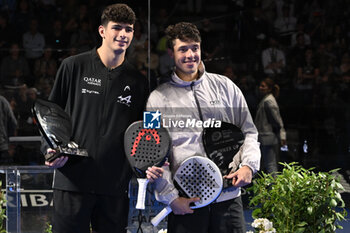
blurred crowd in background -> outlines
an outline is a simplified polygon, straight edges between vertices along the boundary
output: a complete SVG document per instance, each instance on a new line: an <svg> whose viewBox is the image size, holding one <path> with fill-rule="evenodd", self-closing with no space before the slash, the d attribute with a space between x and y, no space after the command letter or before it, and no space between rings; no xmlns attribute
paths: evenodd
<svg viewBox="0 0 350 233"><path fill-rule="evenodd" d="M168 25L182 21L188 21L196 24L201 31L202 41L202 57L207 71L225 75L240 87L245 96L254 119L260 97L257 91L260 81L267 77L274 79L281 89L278 102L287 134L287 147L280 152L280 161L297 161L308 167L316 167L322 170L329 170L336 167L346 168L350 160L350 46L350 0L329 1L321 0L180 0L173 1L147 0L131 1L117 1L127 3L135 10L138 19L134 27L134 38L127 52L127 59L149 79L151 90L166 80L166 74L172 71L173 63L169 56L163 31ZM96 0L0 0L0 92L9 102L18 122L16 136L32 136L40 135L33 121L30 109L36 98L48 98L58 68L62 60L69 56L89 50L99 45L101 41L97 29L100 23L99 15L103 7L116 1ZM14 164L22 165L35 164L43 164L43 156L39 153L39 145L15 143L9 149Z"/></svg>

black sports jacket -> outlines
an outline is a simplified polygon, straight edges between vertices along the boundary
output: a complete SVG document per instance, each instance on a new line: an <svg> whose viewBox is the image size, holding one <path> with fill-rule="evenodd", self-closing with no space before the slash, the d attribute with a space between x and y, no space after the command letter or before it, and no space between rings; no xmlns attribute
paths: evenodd
<svg viewBox="0 0 350 233"><path fill-rule="evenodd" d="M69 159L65 166L56 170L54 178L53 188L57 189L102 194L119 195L126 192L131 173L130 167L124 155L123 142L123 136L126 129L132 122L142 119L142 115L149 92L147 80L125 60L121 66L111 70L105 67L99 57L95 48L91 51L67 58L62 63L58 71L55 82L49 100L58 104L71 116L73 128L72 138L80 147L88 149L89 158Z"/></svg>

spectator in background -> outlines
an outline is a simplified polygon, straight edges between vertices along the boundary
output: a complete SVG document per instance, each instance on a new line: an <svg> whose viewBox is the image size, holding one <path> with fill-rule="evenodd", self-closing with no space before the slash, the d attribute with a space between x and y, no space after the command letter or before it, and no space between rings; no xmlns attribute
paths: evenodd
<svg viewBox="0 0 350 233"><path fill-rule="evenodd" d="M44 55L40 58L36 60L34 66L35 84L38 84L44 80L48 80L48 81L52 86L54 81L57 70L57 61L53 58L52 54L53 54L52 48L48 45L44 50Z"/></svg>
<svg viewBox="0 0 350 233"><path fill-rule="evenodd" d="M297 89L302 90L311 90L316 79L319 76L320 72L319 66L316 59L314 55L314 52L312 48L307 48L305 52L303 60L301 60L298 66L297 73L297 78L296 82L297 86Z"/></svg>
<svg viewBox="0 0 350 233"><path fill-rule="evenodd" d="M38 29L38 20L36 19L30 19L29 31L23 34L23 46L25 50L25 52L26 58L31 60L36 59L42 56L45 45L45 40L44 35L39 32Z"/></svg>
<svg viewBox="0 0 350 233"><path fill-rule="evenodd" d="M137 54L136 55L136 68L140 70L144 67L149 68L157 75L157 73L159 65L159 58L158 54L154 52L154 45L151 41L150 47L151 51L150 58L148 58L148 45L149 41L147 38L142 48L139 49Z"/></svg>
<svg viewBox="0 0 350 233"><path fill-rule="evenodd" d="M259 70L259 66L261 63L261 53L263 49L263 46L267 40L267 36L271 33L272 29L272 25L269 24L263 17L262 13L261 8L255 6L243 15L242 21L241 32L240 45L241 53L245 56L244 59L246 63L247 68L245 69L252 72Z"/></svg>
<svg viewBox="0 0 350 233"><path fill-rule="evenodd" d="M296 27L297 19L291 15L290 14L290 8L287 4L282 7L283 14L282 16L277 18L274 23L274 27L280 38L281 43L285 46L290 46L291 36L294 32Z"/></svg>
<svg viewBox="0 0 350 233"><path fill-rule="evenodd" d="M174 59L171 56L171 50L170 52L167 48L166 52L161 55L159 59L159 75L163 77L168 76L169 73L172 72L175 65Z"/></svg>
<svg viewBox="0 0 350 233"><path fill-rule="evenodd" d="M36 16L40 22L40 26L39 31L41 31L44 35L48 34L52 27L53 22L55 18L57 6L56 5L57 0L37 0L35 4L36 10Z"/></svg>
<svg viewBox="0 0 350 233"><path fill-rule="evenodd" d="M341 61L338 68L337 69L338 74L342 75L346 73L349 73L350 71L350 57L349 52L345 53L344 53L341 58Z"/></svg>
<svg viewBox="0 0 350 233"><path fill-rule="evenodd" d="M158 39L159 32L158 34L158 27L161 25L157 25L152 14L152 18L150 22L150 26L148 23L148 13L145 9L146 5L145 6L139 5L137 8L138 17L137 21L140 22L142 28L144 33L147 34L147 38L148 36L148 26L150 27L149 30L150 28L149 34L150 32L150 39L152 42L153 43L157 43ZM166 18L161 19L164 20L161 22L165 23ZM153 7L152 10L154 9Z"/></svg>
<svg viewBox="0 0 350 233"><path fill-rule="evenodd" d="M153 20L152 20L155 24L157 26L157 30L159 34L160 35L164 34L164 31L169 19L169 13L166 7L160 6L160 7L157 11L155 15ZM166 51L166 45L164 45L164 48L163 53L165 49ZM158 42L160 39L161 38L158 38ZM157 45L157 49L158 51L158 47ZM163 40L165 40L164 38Z"/></svg>
<svg viewBox="0 0 350 233"><path fill-rule="evenodd" d="M150 71L150 75L149 79L150 85L150 90L152 90L156 88L158 84L158 79L157 81L158 74L159 62L159 58L158 54L154 51L154 44L151 40L150 49L150 56L148 59L148 45L149 41L147 38L142 49L138 49L136 55L135 60L136 64L136 68L146 77L148 76L148 68Z"/></svg>
<svg viewBox="0 0 350 233"><path fill-rule="evenodd" d="M48 34L46 38L46 40L47 44L51 45L53 50L53 56L56 60L60 62L65 54L69 44L69 37L65 32L63 29L62 24L62 20L58 18L54 20L52 29Z"/></svg>
<svg viewBox="0 0 350 233"><path fill-rule="evenodd" d="M227 77L231 80L237 85L238 78L234 70L232 65L228 65L224 68L223 75Z"/></svg>
<svg viewBox="0 0 350 233"><path fill-rule="evenodd" d="M32 8L28 0L20 0L17 5L17 9L14 14L13 22L14 26L14 30L15 30L17 35L27 31L28 29L29 24L30 20L33 16L33 13Z"/></svg>
<svg viewBox="0 0 350 233"><path fill-rule="evenodd" d="M43 99L48 99L49 96L52 89L52 84L48 81L50 80L45 79L43 80L37 85L38 89L38 92L40 92L40 98Z"/></svg>
<svg viewBox="0 0 350 233"><path fill-rule="evenodd" d="M164 32L162 31L159 37L159 40L157 41L156 50L158 54L162 55L168 52L167 46L166 43L167 42L166 37L164 34Z"/></svg>
<svg viewBox="0 0 350 233"><path fill-rule="evenodd" d="M296 37L296 43L289 51L287 59L288 61L288 66L290 69L291 70L296 70L301 60L303 60L305 55L305 51L307 47L305 41L305 37L303 33L299 33Z"/></svg>
<svg viewBox="0 0 350 233"><path fill-rule="evenodd" d="M11 136L15 135L16 125L17 127L17 122L10 105L6 98L0 95L0 164L3 165L7 165L12 163L13 162L13 158L11 158L8 151L9 147L9 136Z"/></svg>
<svg viewBox="0 0 350 233"><path fill-rule="evenodd" d="M276 17L278 18L283 17L284 12L283 11L284 9L289 8L289 15L294 15L294 9L295 7L293 1L287 0L275 0L276 8Z"/></svg>
<svg viewBox="0 0 350 233"><path fill-rule="evenodd" d="M23 85L24 82L25 84L30 76L30 72L28 63L25 57L21 55L20 50L19 44L15 43L12 43L10 48L9 55L2 60L0 69L1 71L1 79L0 83L6 88L17 88Z"/></svg>
<svg viewBox="0 0 350 233"><path fill-rule="evenodd" d="M240 73L239 77L238 78L234 83L240 88L246 100L248 106L250 110L252 115L255 115L256 109L258 102L257 98L256 97L256 87L255 89L256 83L254 77L249 73Z"/></svg>
<svg viewBox="0 0 350 233"><path fill-rule="evenodd" d="M130 63L131 63L136 66L136 57L138 52L143 50L144 48L144 44L147 39L147 35L144 31L142 27L142 24L138 21L136 21L134 27L134 37L128 49L127 53L127 57Z"/></svg>
<svg viewBox="0 0 350 233"><path fill-rule="evenodd" d="M28 88L25 86L20 89L19 97L17 101L17 104L16 111L18 115L18 135L21 136L28 136L39 135L38 127L34 124L31 111L31 107L32 107L39 94L36 88L30 87L32 88Z"/></svg>
<svg viewBox="0 0 350 233"><path fill-rule="evenodd" d="M95 33L91 30L90 23L88 18L84 18L86 19L81 19L77 31L73 33L70 39L70 45L75 47L78 49L78 53L85 52L93 48L95 45L97 41L95 35Z"/></svg>
<svg viewBox="0 0 350 233"><path fill-rule="evenodd" d="M296 93L296 97L295 101L298 103L303 103L298 106L300 107L298 117L298 123L306 128L305 132L301 132L303 136L308 135L306 137L310 138L310 131L311 121L313 120L314 108L312 108L313 102L313 95L314 85L320 74L320 69L316 59L314 55L314 52L312 48L307 48L305 52L304 58L300 62L297 69L297 73L295 83Z"/></svg>
<svg viewBox="0 0 350 233"><path fill-rule="evenodd" d="M1 12L0 15L0 56L2 59L6 54L6 52L5 52L9 47L11 42L15 41L14 40L13 30L10 27L8 23L8 16L3 12Z"/></svg>
<svg viewBox="0 0 350 233"><path fill-rule="evenodd" d="M217 31L217 29L215 26L209 19L206 18L202 20L202 25L201 23L200 31L202 38L203 43L202 46L202 54L204 61L205 59L209 60L205 63L207 64L212 61L211 60L219 55L223 48L223 44L222 43L223 39L219 36L221 36L220 31Z"/></svg>
<svg viewBox="0 0 350 233"><path fill-rule="evenodd" d="M347 36L345 31L340 24L338 24L334 26L334 29L332 35L330 36L331 38L332 43L334 47L335 53L340 56L345 52L348 50L348 40L350 39L349 37L350 35Z"/></svg>
<svg viewBox="0 0 350 233"><path fill-rule="evenodd" d="M325 21L322 12L316 11L312 13L312 15L311 19L305 26L305 27L310 36L312 43L313 46L317 46L319 42L324 40L325 38Z"/></svg>
<svg viewBox="0 0 350 233"><path fill-rule="evenodd" d="M276 6L277 1L275 0L264 0L262 1L261 2L261 9L263 13L265 19L271 24L273 23L276 17L276 10L277 4Z"/></svg>
<svg viewBox="0 0 350 233"><path fill-rule="evenodd" d="M30 68L33 69L35 60L39 58L43 55L43 51L45 46L45 39L43 34L38 31L38 20L36 19L31 19L29 27L29 31L23 34L22 39L23 37L23 47L25 51L25 55L28 61L29 65ZM34 77L33 79L28 79L26 83L30 86L34 86L35 81ZM31 70L31 74L33 74L33 70Z"/></svg>
<svg viewBox="0 0 350 233"><path fill-rule="evenodd" d="M278 48L278 42L275 36L270 36L269 39L269 47L262 52L262 62L264 73L274 79L279 80L283 72L286 65L286 61L284 51Z"/></svg>
<svg viewBox="0 0 350 233"><path fill-rule="evenodd" d="M306 45L310 45L311 43L311 39L309 35L309 34L306 33L304 29L305 29L305 24L302 22L298 22L296 27L296 31L292 34L291 39L291 47L295 47L298 42L298 37L301 36L303 37L304 43Z"/></svg>
<svg viewBox="0 0 350 233"><path fill-rule="evenodd" d="M15 13L17 1L11 1L1 0L0 3L0 11L3 12L8 15L11 20L13 17L14 11Z"/></svg>
<svg viewBox="0 0 350 233"><path fill-rule="evenodd" d="M337 58L336 58L335 54L332 53L332 42L320 42L317 49L315 53L315 57L317 61L317 63L320 69L320 73L325 74L329 74L333 73ZM327 48L327 44L330 45L329 50Z"/></svg>
<svg viewBox="0 0 350 233"><path fill-rule="evenodd" d="M87 4L80 4L78 7L73 4L79 2L77 1L66 1L71 3L68 3L73 5L70 8L69 6L65 9L68 16L68 20L65 25L65 30L67 34L72 34L76 32L79 28L80 23L86 19L89 19L90 17L88 14Z"/></svg>
<svg viewBox="0 0 350 233"><path fill-rule="evenodd" d="M277 163L278 161L279 145L286 146L286 134L283 122L280 113L278 104L276 100L279 94L279 86L275 84L271 78L267 78L262 80L259 87L259 93L262 98L258 106L256 115L255 120L255 124L258 130L259 136L258 135L261 150L262 168L264 170L268 173L274 173L278 171Z"/></svg>

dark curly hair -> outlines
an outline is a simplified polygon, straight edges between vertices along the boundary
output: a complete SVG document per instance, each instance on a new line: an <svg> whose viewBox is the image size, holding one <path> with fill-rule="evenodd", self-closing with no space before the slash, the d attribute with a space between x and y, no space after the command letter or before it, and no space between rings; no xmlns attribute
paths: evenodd
<svg viewBox="0 0 350 233"><path fill-rule="evenodd" d="M102 13L101 18L101 25L106 26L110 21L128 24L134 24L136 20L136 16L134 12L128 5L124 4L114 4L106 7Z"/></svg>
<svg viewBox="0 0 350 233"><path fill-rule="evenodd" d="M179 39L179 40L188 42L191 41L197 42L201 42L201 38L200 33L198 29L194 24L187 22L181 22L174 25L171 25L166 28L165 32L167 40L167 46L171 49L173 49L174 45L174 40Z"/></svg>

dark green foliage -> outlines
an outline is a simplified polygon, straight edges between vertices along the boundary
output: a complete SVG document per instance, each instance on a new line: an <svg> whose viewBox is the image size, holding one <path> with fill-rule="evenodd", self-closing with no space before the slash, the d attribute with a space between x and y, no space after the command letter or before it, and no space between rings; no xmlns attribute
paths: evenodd
<svg viewBox="0 0 350 233"><path fill-rule="evenodd" d="M254 179L253 186L247 190L253 193L250 204L253 208L253 218L267 218L272 222L278 233L297 233L301 232L310 233L327 233L334 232L338 228L343 228L337 222L344 220L347 213L344 209L345 205L339 192L344 189L337 178L332 174L338 169L327 172L321 172L315 173L311 169L307 170L296 163L281 163L285 168L275 176L269 174L261 173L258 178Z"/></svg>

